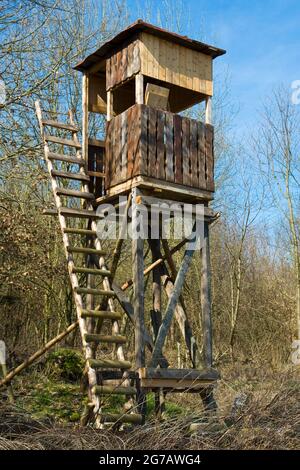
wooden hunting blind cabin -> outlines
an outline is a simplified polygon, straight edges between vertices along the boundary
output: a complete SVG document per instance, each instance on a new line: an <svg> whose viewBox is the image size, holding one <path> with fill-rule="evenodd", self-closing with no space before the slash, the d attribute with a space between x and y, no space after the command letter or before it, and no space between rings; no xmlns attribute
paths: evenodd
<svg viewBox="0 0 300 470"><path fill-rule="evenodd" d="M82 144L78 139L76 126L43 119L39 103L37 110L63 238L87 366L90 399L88 416L93 415L99 423L142 423L145 415L145 394L155 392L157 414L162 412L164 395L168 392L197 392L207 407L216 408L211 391L219 376L212 366L212 341L209 236L209 224L216 218L209 206L214 194L214 132L211 120L211 100L213 93L212 63L215 58L226 51L170 32L138 20L86 58L74 68L83 73L82 104ZM125 217L119 221L121 234L130 209L132 225L136 225L141 214L140 203L148 207L158 201L185 203L200 203L204 205L204 237L199 259L201 266L201 305L202 330L201 347L193 333L185 306L182 289L194 252L186 238L171 248L165 238L143 240L138 238L132 240L132 279L119 286L114 282L124 240L119 235L113 253L104 253L96 228L97 208L107 202L117 206L120 194L127 197ZM188 353L190 368L175 368L174 359L165 357L163 349L172 321L176 323ZM107 123L105 141L90 137L89 113L106 114ZM123 412L117 415L104 412L107 394L118 394L127 397ZM201 102L205 102L205 123L184 116L179 113ZM130 320L134 334L134 354L127 348L129 339L121 331L122 314L116 310L121 310ZM151 272L153 305L150 313L145 310L144 277ZM72 132L72 140L67 140L46 133L49 127ZM56 146L75 148L76 153L74 157L64 155ZM144 267L145 246L149 245L153 263ZM185 249L180 266L176 266L173 256L181 248ZM69 165L67 172L53 166L55 162ZM124 291L133 286L133 298L131 302ZM78 208L71 205L76 198L83 200ZM163 314L162 292L166 295L166 308ZM87 218L86 225L74 225L77 219L81 222ZM66 180L73 182L71 188L64 185ZM79 164L79 173L74 173L73 167ZM71 218L72 226L66 224Z"/></svg>

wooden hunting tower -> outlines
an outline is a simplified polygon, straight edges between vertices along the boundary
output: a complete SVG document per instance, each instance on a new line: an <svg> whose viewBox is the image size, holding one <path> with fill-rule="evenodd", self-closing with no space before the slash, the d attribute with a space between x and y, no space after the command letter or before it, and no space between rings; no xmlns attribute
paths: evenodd
<svg viewBox="0 0 300 470"><path fill-rule="evenodd" d="M156 409L159 413L163 408L162 398L168 392L198 392L206 405L213 409L215 405L212 395L212 389L219 375L212 367L212 340L209 239L209 224L217 217L209 206L214 194L214 132L211 120L211 100L213 93L212 61L225 51L164 30L139 20L90 55L74 68L83 73L82 144L78 141L75 127L43 119L38 111L47 159L63 233L72 284L74 291L81 334L88 364L90 406L103 422L142 422L145 411L145 394L154 390L156 397ZM172 248L164 237L132 240L132 279L121 286L116 285L115 278L123 242L121 235L110 256L103 254L95 225L96 209L108 202L118 207L120 194L127 197L125 217L119 221L122 230L129 216L134 228L142 218L141 204L149 210L152 204L161 201L168 203L176 201L179 212L184 203L201 203L204 207L204 234L200 249L201 283L192 287L199 290L199 310L202 321L202 336L197 339L193 333L186 309L182 289L194 250L186 238ZM138 414L134 414L134 406L127 407L126 415L105 415L102 396L108 393L117 393L136 397ZM164 357L163 348L173 320L177 325L187 351L190 367L176 357ZM126 336L120 335L119 316L113 301L123 310L134 327L134 352L127 351L131 363L125 360ZM89 113L107 114L105 141L90 136ZM205 102L205 117L204 122L177 114L201 102ZM145 311L144 292L144 275L152 274L153 304L150 312ZM67 157L49 150L49 142L76 147L78 159ZM73 140L66 140L44 134L44 126L63 128L73 133ZM51 162L56 160L81 165L80 174L54 170ZM58 196L80 198L90 202L78 208L65 207ZM88 235L87 248L73 247L66 234ZM56 186L58 178L84 181L81 190ZM66 217L89 218L86 228L66 227ZM112 321L112 335L100 335L99 331L106 320ZM76 267L75 253L86 253L86 267ZM144 267L144 248L147 243L151 251L152 263ZM185 251L180 265L176 266L173 255L185 246ZM86 275L87 288L78 287L78 273ZM107 360L107 345L101 351L102 343L111 343L115 345ZM133 285L133 301L126 297L125 290ZM102 275L103 291L95 280L97 274ZM98 307L93 296L104 296ZM162 234L161 218L157 231ZM166 296L163 303L161 296L164 288ZM92 323L96 317L102 323Z"/></svg>

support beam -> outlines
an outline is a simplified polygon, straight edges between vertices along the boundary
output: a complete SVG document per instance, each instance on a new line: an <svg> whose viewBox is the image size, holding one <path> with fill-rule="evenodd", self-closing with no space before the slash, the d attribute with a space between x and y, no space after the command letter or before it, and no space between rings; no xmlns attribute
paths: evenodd
<svg viewBox="0 0 300 470"><path fill-rule="evenodd" d="M135 76L135 96L136 104L144 104L144 76L140 73Z"/></svg>
<svg viewBox="0 0 300 470"><path fill-rule="evenodd" d="M112 287L116 295L116 297L132 324L134 325L134 311L133 306L129 299L126 296L120 287L113 281ZM144 338L145 344L148 348L152 354L154 344L151 336L147 330L146 325L144 331ZM168 361L163 357L160 362L160 366L167 368L169 365Z"/></svg>
<svg viewBox="0 0 300 470"><path fill-rule="evenodd" d="M131 202L131 195L129 195L128 198L122 222L121 228L117 242L115 248L113 252L113 256L110 269L110 281L113 282L116 272L121 253L122 247L124 240L124 236L127 229L127 218L129 209Z"/></svg>
<svg viewBox="0 0 300 470"><path fill-rule="evenodd" d="M152 326L153 331L154 341L156 341L159 329L162 321L161 308L161 273L160 266L156 266L153 270L153 308L150 313ZM165 393L161 390L155 390L155 414L158 419L161 419L165 410ZM158 239L156 240L150 240L151 244L155 247L155 250L152 250L152 261L155 262L156 261L154 253L160 253L160 240Z"/></svg>
<svg viewBox="0 0 300 470"><path fill-rule="evenodd" d="M133 299L134 313L135 345L135 367L140 368L145 367L145 351L144 332L145 328L144 321L144 277L143 273L144 267L144 259L143 254L144 242L142 230L142 212L139 207L140 195L140 191L137 187L132 190L132 255L133 271ZM146 397L138 382L137 385L137 394L138 410L142 417L144 423L146 412Z"/></svg>
<svg viewBox="0 0 300 470"><path fill-rule="evenodd" d="M153 310L150 311L154 338L156 338L158 333L159 328L161 324L162 319L161 310L161 271L159 266L157 266L153 269L152 276L153 279L152 292ZM155 240L150 240L148 241L152 254L152 262L154 263L156 260L156 255L160 253L160 240L159 239Z"/></svg>
<svg viewBox="0 0 300 470"><path fill-rule="evenodd" d="M82 157L86 162L87 164L88 160L88 107L89 103L88 102L88 92L89 80L89 76L87 72L84 72L82 78Z"/></svg>
<svg viewBox="0 0 300 470"><path fill-rule="evenodd" d="M170 297L167 305L166 312L162 321L154 347L151 362L151 367L156 367L159 359L162 353L163 346L171 324L176 306L178 302L182 287L187 273L190 266L195 249L195 241L189 242L186 250L179 270L175 281L174 288Z"/></svg>
<svg viewBox="0 0 300 470"><path fill-rule="evenodd" d="M202 318L203 342L203 360L206 367L212 367L212 330L211 307L211 276L210 257L209 234L209 225L206 223L204 223L204 238L201 253L201 296Z"/></svg>
<svg viewBox="0 0 300 470"><path fill-rule="evenodd" d="M192 363L193 367L197 367L199 360L198 347L195 339L193 335L191 327L189 323L187 315L184 308L179 300L175 308L175 318L178 324L180 331L185 342L187 348L189 352L190 359ZM168 271L164 263L159 265L161 281L169 299L171 297L174 287L174 282L170 279ZM162 255L155 245L152 244L153 241L149 240L150 247L155 256L162 260Z"/></svg>
<svg viewBox="0 0 300 470"><path fill-rule="evenodd" d="M144 271L144 276L145 276L152 271L155 267L160 265L166 260L166 256L164 256L160 255L160 256L157 260L147 267ZM171 250L171 254L173 254L180 250L187 242L189 240L185 239L184 239ZM124 291L128 289L133 283L133 282L132 278L123 284L121 288Z"/></svg>
<svg viewBox="0 0 300 470"><path fill-rule="evenodd" d="M212 99L211 97L207 97L206 99L205 114L205 123L208 124L212 124Z"/></svg>
<svg viewBox="0 0 300 470"><path fill-rule="evenodd" d="M107 90L107 122L109 122L113 117L113 93L110 89L108 92Z"/></svg>
<svg viewBox="0 0 300 470"><path fill-rule="evenodd" d="M177 269L174 260L173 260L171 251L169 247L168 241L166 239L162 238L162 244L167 262L169 266L171 273L172 277L172 281L174 282L177 276ZM181 304L185 310L185 307L183 297L181 294L179 298Z"/></svg>
<svg viewBox="0 0 300 470"><path fill-rule="evenodd" d="M145 356L144 333L144 278L143 274L144 268L144 260L143 256L144 240L142 237L141 229L142 213L139 208L139 199L140 191L138 188L134 188L132 192L132 229L133 233L132 248L133 278L133 302L135 326L135 363L137 368L145 367Z"/></svg>

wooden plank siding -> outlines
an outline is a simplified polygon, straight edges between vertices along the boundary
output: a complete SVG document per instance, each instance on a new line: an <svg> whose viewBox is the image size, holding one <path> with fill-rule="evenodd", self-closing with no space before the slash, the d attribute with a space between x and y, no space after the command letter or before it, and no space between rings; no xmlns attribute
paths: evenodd
<svg viewBox="0 0 300 470"><path fill-rule="evenodd" d="M143 75L207 95L212 97L213 93L212 66L212 58L206 54L185 47L168 41L147 33L141 33L139 42L140 52L140 71Z"/></svg>
<svg viewBox="0 0 300 470"><path fill-rule="evenodd" d="M106 91L110 90L117 85L127 80L140 71L141 67L140 56L140 48L139 41L135 40L122 48L122 49L113 54L112 56L106 59Z"/></svg>
<svg viewBox="0 0 300 470"><path fill-rule="evenodd" d="M214 167L213 148L213 126L203 123L165 111L155 109L145 105L136 104L111 120L107 126L106 149L106 189L140 175L209 191L214 191L213 171Z"/></svg>
<svg viewBox="0 0 300 470"><path fill-rule="evenodd" d="M212 58L208 55L168 41L147 33L142 33L128 44L124 44L123 47L106 59L106 91L110 90L131 78L137 73L141 73L145 76L173 85L179 86L189 90L209 96L213 96L212 63Z"/></svg>

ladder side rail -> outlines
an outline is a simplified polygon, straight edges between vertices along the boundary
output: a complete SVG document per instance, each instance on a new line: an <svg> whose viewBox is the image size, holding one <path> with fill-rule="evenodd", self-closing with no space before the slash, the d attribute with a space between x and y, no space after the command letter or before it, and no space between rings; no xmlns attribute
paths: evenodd
<svg viewBox="0 0 300 470"><path fill-rule="evenodd" d="M52 161L48 159L49 147L47 141L46 143L42 117L42 113L39 101L35 101L35 105L44 147L45 158L51 181L51 184L58 213L59 221L62 233L64 247L71 284L74 296L75 304L84 353L87 360L93 358L93 351L90 345L86 341L86 337L87 331L85 319L81 317L81 312L84 308L83 306L82 297L75 291L79 286L77 275L72 271L75 266L74 261L72 256L67 249L70 245L68 235L64 231L67 227L65 217L59 213L62 206L60 197L56 193L58 186L56 180L52 175L53 166ZM89 382L90 396L96 412L99 407L99 399L93 392L93 387L97 385L97 377L95 369L92 369L88 363L87 370L88 378Z"/></svg>

